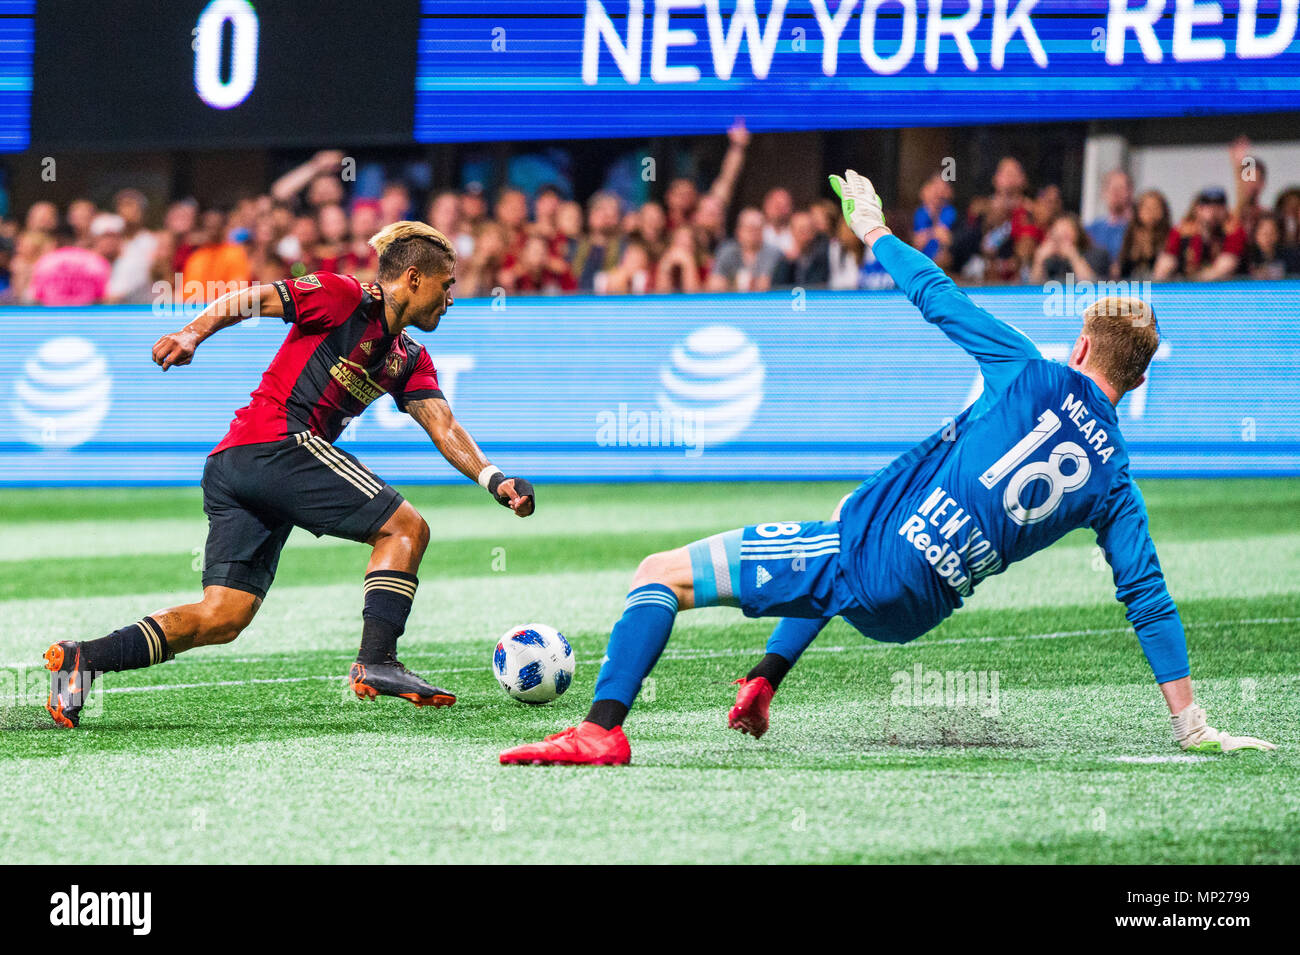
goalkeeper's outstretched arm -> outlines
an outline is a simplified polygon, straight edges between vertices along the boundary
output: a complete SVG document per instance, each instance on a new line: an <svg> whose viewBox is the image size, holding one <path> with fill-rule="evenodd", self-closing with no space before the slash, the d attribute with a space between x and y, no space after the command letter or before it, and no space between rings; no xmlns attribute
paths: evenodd
<svg viewBox="0 0 1300 955"><path fill-rule="evenodd" d="M900 240L885 226L881 202L870 180L849 169L844 177L830 176L831 185L841 199L843 213L853 231L868 244L882 265L927 321L936 325L955 343L978 361L988 386L996 390L1016 376L1026 361L1042 357L1039 351L1025 335L978 306L928 257Z"/></svg>
<svg viewBox="0 0 1300 955"><path fill-rule="evenodd" d="M1117 484L1093 525L1100 546L1113 570L1117 599L1123 603L1170 712L1174 738L1184 750L1195 752L1226 752L1242 749L1274 749L1273 744L1256 737L1231 735L1208 725L1205 712L1194 700L1184 629L1173 599L1169 594L1149 531L1145 506L1139 490L1130 478Z"/></svg>

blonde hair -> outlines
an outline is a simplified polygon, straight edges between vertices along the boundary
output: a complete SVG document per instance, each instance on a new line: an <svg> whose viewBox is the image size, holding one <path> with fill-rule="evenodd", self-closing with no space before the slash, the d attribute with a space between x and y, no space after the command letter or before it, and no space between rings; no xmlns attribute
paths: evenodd
<svg viewBox="0 0 1300 955"><path fill-rule="evenodd" d="M1121 394L1132 390L1139 385L1159 344L1159 332L1152 306L1138 298L1111 296L1095 302L1084 311L1083 332L1090 338L1091 350L1088 360Z"/></svg>
<svg viewBox="0 0 1300 955"><path fill-rule="evenodd" d="M406 220L392 223L371 237L368 243L378 254L378 277L381 281L395 278L413 265L426 275L449 271L456 258L455 247L442 232L423 222Z"/></svg>

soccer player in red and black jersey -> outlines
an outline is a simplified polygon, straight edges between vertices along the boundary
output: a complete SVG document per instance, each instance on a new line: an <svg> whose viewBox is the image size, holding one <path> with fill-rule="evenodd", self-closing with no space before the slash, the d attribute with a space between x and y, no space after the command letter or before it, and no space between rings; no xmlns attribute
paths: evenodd
<svg viewBox="0 0 1300 955"><path fill-rule="evenodd" d="M199 602L159 611L98 640L57 642L45 652L46 666L54 672L47 708L58 725L76 727L94 675L159 664L192 647L231 642L250 624L274 578L280 552L293 526L368 544L373 548L364 583L363 627L359 654L348 675L358 697L397 696L421 706L452 705L456 698L406 669L396 658L396 643L405 626L417 585L417 571L429 537L428 526L411 504L349 453L332 445L349 421L386 392L425 429L444 458L522 518L536 506L533 488L525 478L508 478L489 461L450 411L428 353L405 329L433 332L451 304L456 260L455 249L442 233L420 222L396 222L370 239L378 255L378 285L363 283L350 276L321 272L237 291L215 301L179 332L162 336L153 348L153 359L164 370L190 363L198 346L211 335L252 315L279 316L292 327L247 405L238 411L228 433L207 458L202 484L209 531L205 547L202 598Z"/></svg>

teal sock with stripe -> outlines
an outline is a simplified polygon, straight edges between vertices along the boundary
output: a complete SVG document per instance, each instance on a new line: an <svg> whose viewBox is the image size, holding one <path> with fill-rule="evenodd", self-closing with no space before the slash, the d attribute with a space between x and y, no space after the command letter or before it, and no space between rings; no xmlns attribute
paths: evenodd
<svg viewBox="0 0 1300 955"><path fill-rule="evenodd" d="M648 584L632 590L628 595L623 615L613 627L606 651L606 658L598 677L594 695L594 701L614 700L630 708L644 679L651 671L667 643L678 610L678 603L674 590L661 584Z"/></svg>

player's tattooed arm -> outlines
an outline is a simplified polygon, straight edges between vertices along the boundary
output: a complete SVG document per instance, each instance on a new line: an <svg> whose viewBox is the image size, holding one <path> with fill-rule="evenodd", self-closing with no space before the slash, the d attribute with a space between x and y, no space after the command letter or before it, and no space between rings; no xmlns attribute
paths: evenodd
<svg viewBox="0 0 1300 955"><path fill-rule="evenodd" d="M474 440L455 418L448 403L443 398L426 398L406 402L406 410L424 429L445 459L462 474L485 487L498 501L522 517L530 516L535 506L535 496L531 483L521 477L507 477L489 461Z"/></svg>
<svg viewBox="0 0 1300 955"><path fill-rule="evenodd" d="M169 367L186 365L190 363L199 344L216 332L251 317L283 317L283 304L273 284L262 284L236 290L220 297L211 303L180 331L162 336L155 344L152 351L153 359L165 372Z"/></svg>

